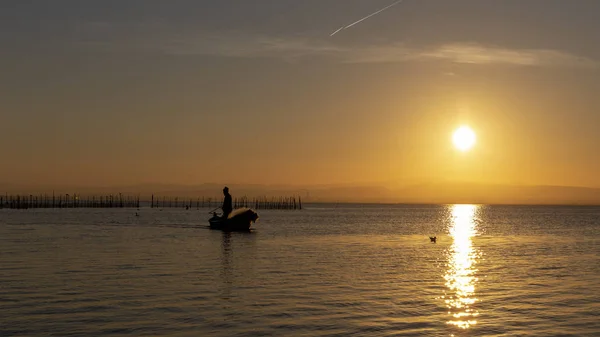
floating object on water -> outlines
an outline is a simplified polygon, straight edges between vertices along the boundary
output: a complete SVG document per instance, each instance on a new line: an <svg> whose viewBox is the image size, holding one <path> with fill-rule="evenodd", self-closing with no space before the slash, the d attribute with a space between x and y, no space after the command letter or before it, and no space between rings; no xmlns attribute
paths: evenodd
<svg viewBox="0 0 600 337"><path fill-rule="evenodd" d="M218 216L216 212L213 213L213 217L209 219L210 229L217 229L227 231L249 231L253 222L254 224L259 217L258 214L251 209L247 208L242 208L234 211L225 219L219 216Z"/></svg>
<svg viewBox="0 0 600 337"><path fill-rule="evenodd" d="M431 242L436 243L437 239L437 237L435 236L433 237L429 237Z"/></svg>

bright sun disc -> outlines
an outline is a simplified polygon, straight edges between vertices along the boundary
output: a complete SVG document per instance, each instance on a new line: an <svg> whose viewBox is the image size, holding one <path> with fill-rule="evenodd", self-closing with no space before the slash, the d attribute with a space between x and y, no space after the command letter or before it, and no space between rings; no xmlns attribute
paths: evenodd
<svg viewBox="0 0 600 337"><path fill-rule="evenodd" d="M466 126L463 126L456 130L453 135L453 142L456 148L462 151L466 151L472 148L476 141L476 136L473 130Z"/></svg>

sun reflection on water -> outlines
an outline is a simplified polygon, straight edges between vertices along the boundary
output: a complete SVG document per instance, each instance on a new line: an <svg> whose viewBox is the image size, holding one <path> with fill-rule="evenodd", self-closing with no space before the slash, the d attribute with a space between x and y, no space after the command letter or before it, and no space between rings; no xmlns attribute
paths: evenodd
<svg viewBox="0 0 600 337"><path fill-rule="evenodd" d="M479 256L477 251L473 247L471 238L477 234L477 226L475 218L478 206L472 205L453 205L451 208L451 220L449 232L453 240L453 244L448 251L449 256L447 268L444 278L446 281L446 291L445 302L448 309L448 314L452 316L447 323L463 329L467 329L476 324L479 313L473 306L478 300L476 297L476 284L478 280L475 276L477 271L476 267L476 263Z"/></svg>

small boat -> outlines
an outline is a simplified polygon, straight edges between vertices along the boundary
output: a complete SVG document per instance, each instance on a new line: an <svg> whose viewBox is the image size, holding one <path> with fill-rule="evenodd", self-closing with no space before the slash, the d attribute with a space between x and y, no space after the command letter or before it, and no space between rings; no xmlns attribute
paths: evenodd
<svg viewBox="0 0 600 337"><path fill-rule="evenodd" d="M213 212L213 217L209 219L210 229L217 229L227 231L249 231L252 224L259 218L257 213L252 210L248 208L241 208L243 209L238 209L229 214L228 218L224 219Z"/></svg>

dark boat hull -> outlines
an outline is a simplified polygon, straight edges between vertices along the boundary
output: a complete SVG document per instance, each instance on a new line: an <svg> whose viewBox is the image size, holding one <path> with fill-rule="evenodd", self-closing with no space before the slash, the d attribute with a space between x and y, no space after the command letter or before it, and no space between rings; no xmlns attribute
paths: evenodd
<svg viewBox="0 0 600 337"><path fill-rule="evenodd" d="M209 221L210 227L212 229L227 231L250 231L252 224L258 219L258 215L253 211L249 209L243 210L238 210L231 215L226 219L217 216L213 216Z"/></svg>
<svg viewBox="0 0 600 337"><path fill-rule="evenodd" d="M220 219L209 219L210 228L212 229L230 231L249 231L251 227L251 223L249 221L248 223L232 222L228 220L224 220Z"/></svg>

